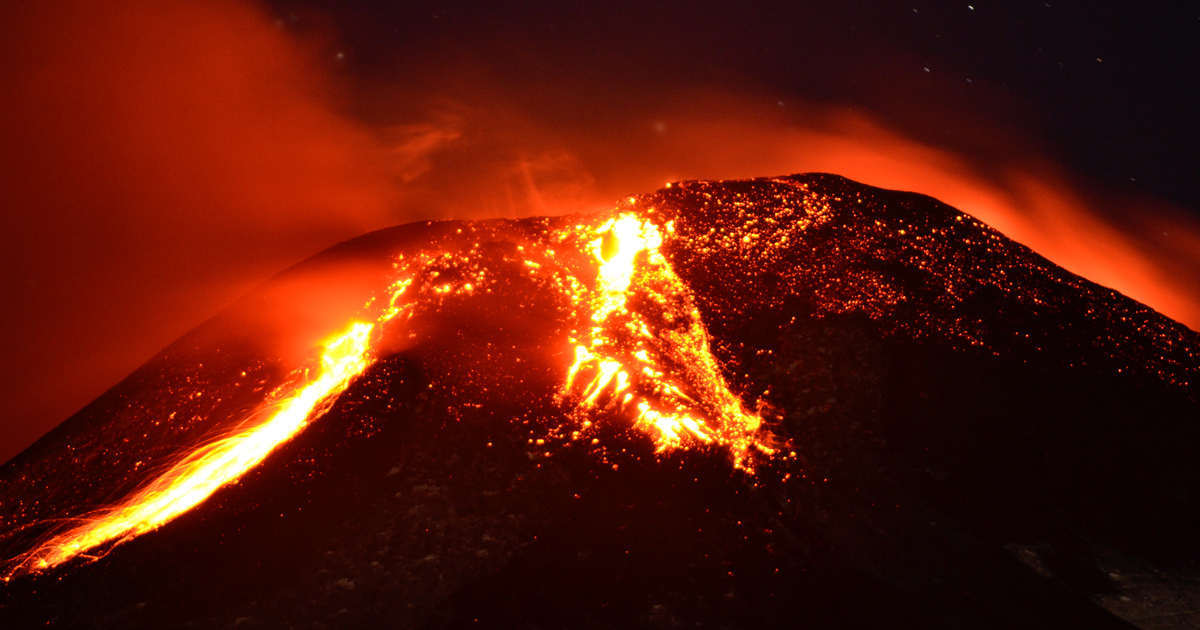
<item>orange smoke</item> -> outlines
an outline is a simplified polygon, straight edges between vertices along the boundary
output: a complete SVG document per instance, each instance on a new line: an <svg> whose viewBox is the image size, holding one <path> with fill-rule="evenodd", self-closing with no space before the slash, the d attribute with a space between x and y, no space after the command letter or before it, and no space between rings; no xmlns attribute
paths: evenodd
<svg viewBox="0 0 1200 630"><path fill-rule="evenodd" d="M816 105L794 100L784 102L749 90L739 95L719 90L668 90L621 104L579 96L580 103L553 101L553 95L531 90L551 106L506 91L475 88L478 92L461 94L452 109L459 114L445 123L439 135L454 138L435 149L435 166L414 180L405 193L446 215L465 217L568 213L605 207L624 196L656 189L668 182L689 179L729 179L811 172L832 172L874 186L925 193L973 215L1067 269L1138 300L1195 329L1200 329L1200 221L1164 202L1092 185L1072 176L1028 144L1006 138L1002 122L980 121L975 146L948 149L923 141L860 109ZM533 115L541 108L557 112L549 122ZM589 104L607 113L603 117L587 111Z"/></svg>
<svg viewBox="0 0 1200 630"><path fill-rule="evenodd" d="M904 104L905 116L888 119L872 110L808 103L752 86L717 88L618 80L601 69L592 77L557 71L552 81L507 74L485 62L432 52L396 66L388 82L354 80L340 73L335 38L302 42L258 7L236 0L134 0L115 4L89 0L0 8L0 169L2 286L0 309L0 460L6 459L170 342L267 276L316 251L362 232L415 219L511 217L593 210L678 179L723 179L827 170L873 185L922 192L964 209L1068 269L1136 298L1195 329L1200 328L1200 224L1189 215L1155 200L1105 190L1066 172L1002 122L960 97ZM946 110L950 102L961 139L954 149L894 121Z"/></svg>
<svg viewBox="0 0 1200 630"><path fill-rule="evenodd" d="M91 400L161 348L271 274L342 239L405 219L388 214L393 190L374 139L362 125L337 112L338 92L322 62L256 9L231 1L136 0L113 3L89 0L13 4L0 10L0 147L0 200L5 224L0 233L0 268L4 269L0 313L0 462Z"/></svg>

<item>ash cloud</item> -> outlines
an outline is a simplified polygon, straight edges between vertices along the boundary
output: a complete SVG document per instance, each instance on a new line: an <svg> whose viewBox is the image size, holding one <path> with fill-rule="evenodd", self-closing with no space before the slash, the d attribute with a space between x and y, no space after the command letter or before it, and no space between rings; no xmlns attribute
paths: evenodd
<svg viewBox="0 0 1200 630"><path fill-rule="evenodd" d="M1179 208L1126 190L1113 191L1068 171L1026 131L1030 108L981 80L965 93L961 78L940 70L915 87L894 84L898 68L916 62L882 44L830 62L825 72L861 76L866 87L846 98L820 98L735 72L718 76L684 74L686 54L670 51L679 34L665 44L626 38L615 56L596 38L587 54L553 56L573 48L488 32L484 19L456 34L417 38L395 56L361 60L366 53L338 31L344 17L305 13L300 17L233 0L103 3L77 1L6 8L0 49L9 69L1 79L0 154L6 174L0 185L5 212L1 368L0 460L8 458L175 339L272 274L328 246L372 229L419 219L513 217L597 210L679 179L723 179L827 170L873 185L925 193L967 211L1068 269L1134 297L1196 329L1200 319L1200 223ZM646 69L655 54L669 61Z"/></svg>

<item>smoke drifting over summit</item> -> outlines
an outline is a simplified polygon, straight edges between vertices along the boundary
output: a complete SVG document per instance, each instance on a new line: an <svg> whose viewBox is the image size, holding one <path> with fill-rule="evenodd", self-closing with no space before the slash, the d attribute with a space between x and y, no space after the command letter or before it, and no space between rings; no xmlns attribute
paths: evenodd
<svg viewBox="0 0 1200 630"><path fill-rule="evenodd" d="M332 243L401 218L387 213L393 192L380 164L375 141L361 125L335 112L333 89L300 43L279 30L256 8L230 2L34 3L4 10L3 59L0 159L5 176L0 183L5 215L3 251L3 361L0 391L6 409L0 419L0 459L4 459L111 385L160 348L270 274Z"/></svg>
<svg viewBox="0 0 1200 630"><path fill-rule="evenodd" d="M1200 322L1200 222L1166 202L1071 171L1026 126L1035 108L1001 86L942 67L923 72L920 54L831 25L799 59L750 51L725 64L718 56L756 38L663 12L661 21L628 25L611 16L598 16L594 32L578 30L589 16L549 14L536 24L492 20L492 16L417 4L401 17L367 3L361 9L278 3L273 8L244 2L127 2L117 6L81 0L3 10L0 151L6 176L0 183L5 215L3 281L0 459L6 459L177 337L267 277L326 246L373 229L420 219L513 217L597 210L675 180L740 178L812 171L834 172L871 185L922 192L964 210L1076 273L1125 293L1196 329ZM848 93L795 85L816 76L861 76L861 85ZM840 37L856 55L814 55ZM895 79L910 65L919 75L912 83ZM705 29L722 35L706 45ZM737 72L757 63L763 72Z"/></svg>

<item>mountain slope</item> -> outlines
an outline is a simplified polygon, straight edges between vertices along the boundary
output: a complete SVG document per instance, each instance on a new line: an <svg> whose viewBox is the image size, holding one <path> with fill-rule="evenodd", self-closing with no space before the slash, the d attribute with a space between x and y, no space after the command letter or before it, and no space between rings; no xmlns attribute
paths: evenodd
<svg viewBox="0 0 1200 630"><path fill-rule="evenodd" d="M828 174L675 184L597 216L405 225L348 241L286 272L178 342L0 469L0 545L11 559L152 478L186 449L256 417L317 370L314 342L364 316L376 321L369 364L313 423L203 504L150 533L87 552L104 558L15 577L3 587L0 619L12 624L102 627L669 627L1127 627L1127 619L1152 628L1165 607L1186 623L1197 549L1199 335L1131 300L1072 275L962 213L925 196L874 189ZM607 271L627 253L631 280Z"/></svg>

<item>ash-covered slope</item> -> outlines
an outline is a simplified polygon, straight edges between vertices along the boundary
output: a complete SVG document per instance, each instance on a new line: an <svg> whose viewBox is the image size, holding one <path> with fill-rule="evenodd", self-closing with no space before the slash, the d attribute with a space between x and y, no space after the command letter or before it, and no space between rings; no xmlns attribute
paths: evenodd
<svg viewBox="0 0 1200 630"><path fill-rule="evenodd" d="M459 627L1124 627L1195 623L1200 483L1200 336L1134 301L1066 272L976 221L926 196L873 189L827 174L731 182L687 182L625 201L607 216L404 225L349 241L290 270L184 338L0 469L0 549L11 558L144 483L191 446L229 431L314 366L311 345L366 311L379 315L369 365L314 423L205 503L155 531L89 552L104 558L17 576L0 588L2 627ZM613 307L602 263L621 258L610 218L633 217L662 244L631 259L634 280ZM707 444L681 424L674 443L638 406L706 423ZM619 365L629 384L569 384L572 364L584 380L603 373L606 360ZM739 443L738 419L762 419Z"/></svg>

